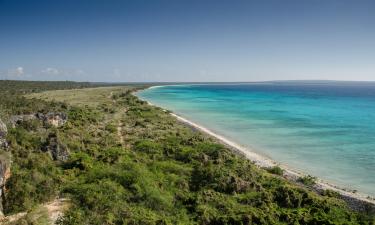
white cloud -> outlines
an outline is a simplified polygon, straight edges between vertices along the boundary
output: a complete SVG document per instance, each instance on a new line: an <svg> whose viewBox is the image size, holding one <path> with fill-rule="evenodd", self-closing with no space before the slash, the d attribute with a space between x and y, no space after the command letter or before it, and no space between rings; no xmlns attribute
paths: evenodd
<svg viewBox="0 0 375 225"><path fill-rule="evenodd" d="M23 67L18 67L18 69L17 67L15 71L18 76L20 76L24 74L24 70Z"/></svg>
<svg viewBox="0 0 375 225"><path fill-rule="evenodd" d="M60 73L61 72L57 69L55 68L48 68L44 69L41 71L43 74L52 75L59 75Z"/></svg>
<svg viewBox="0 0 375 225"><path fill-rule="evenodd" d="M51 67L47 67L43 69L40 68L32 70L32 69L25 70L24 67L18 67L6 70L0 71L0 79L11 80L55 80L70 80L79 81L90 80L85 70L79 69L59 69Z"/></svg>
<svg viewBox="0 0 375 225"><path fill-rule="evenodd" d="M20 66L18 67L17 68L8 70L8 74L9 76L20 77L25 73L23 69L24 68Z"/></svg>
<svg viewBox="0 0 375 225"><path fill-rule="evenodd" d="M24 68L22 67L16 67L18 68L10 69L9 69L7 73L8 77L13 78L21 78L24 74Z"/></svg>

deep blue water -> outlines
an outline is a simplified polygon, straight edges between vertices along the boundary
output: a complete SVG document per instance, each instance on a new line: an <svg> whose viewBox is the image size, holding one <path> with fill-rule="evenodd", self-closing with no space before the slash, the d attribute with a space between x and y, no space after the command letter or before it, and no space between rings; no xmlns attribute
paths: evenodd
<svg viewBox="0 0 375 225"><path fill-rule="evenodd" d="M166 86L148 89L138 93L138 96L152 103L173 111L222 135L278 162L288 165L294 169L320 177L329 182L375 196L375 83L337 83L333 82L316 84L299 82L295 83L274 82L275 83L189 85L173 86Z"/></svg>

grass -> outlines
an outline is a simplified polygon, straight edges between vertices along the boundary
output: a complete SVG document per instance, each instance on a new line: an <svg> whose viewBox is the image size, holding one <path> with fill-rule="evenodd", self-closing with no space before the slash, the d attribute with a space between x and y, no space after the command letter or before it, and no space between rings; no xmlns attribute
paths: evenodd
<svg viewBox="0 0 375 225"><path fill-rule="evenodd" d="M131 87L123 87L106 87L90 88L80 89L49 91L27 95L28 98L35 98L44 100L49 101L63 102L73 106L77 106L81 107L84 106L93 107L97 107L102 104L111 104L113 100L110 94L114 94L131 89Z"/></svg>

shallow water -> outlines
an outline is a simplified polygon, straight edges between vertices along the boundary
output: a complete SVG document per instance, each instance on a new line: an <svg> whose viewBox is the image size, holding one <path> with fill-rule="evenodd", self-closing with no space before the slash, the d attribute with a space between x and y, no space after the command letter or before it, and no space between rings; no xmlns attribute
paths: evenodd
<svg viewBox="0 0 375 225"><path fill-rule="evenodd" d="M337 83L333 82L316 84L312 83L275 82L273 83L222 84L165 86L148 89L137 93L139 97L176 113L194 122L198 123L227 138L252 149L276 161L289 166L296 170L317 176L329 182L375 196L375 83Z"/></svg>

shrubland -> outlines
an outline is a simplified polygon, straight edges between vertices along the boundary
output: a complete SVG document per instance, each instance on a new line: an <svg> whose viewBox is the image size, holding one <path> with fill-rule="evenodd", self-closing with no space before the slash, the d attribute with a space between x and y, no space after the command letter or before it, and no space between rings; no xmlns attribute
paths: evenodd
<svg viewBox="0 0 375 225"><path fill-rule="evenodd" d="M41 124L23 124L9 130L8 138L13 161L11 178L7 182L7 192L5 196L5 213L10 214L23 211L32 211L37 206L58 196L70 199L70 207L58 221L59 224L374 224L374 216L364 212L355 212L349 209L346 203L333 194L319 195L300 185L287 181L280 176L283 170L275 168L268 172L257 167L249 161L237 155L211 138L180 123L167 112L138 99L131 93L136 87L127 87L102 89L83 94L85 88L78 92L68 91L57 94L52 91L26 98L20 95L19 99L25 102L22 106L7 100L12 106L11 112L46 111L61 111L68 114L68 122L59 128L46 127ZM54 161L48 153L41 150L49 133L54 133L63 144L69 149L70 155L67 161ZM95 97L95 93L102 96L96 104L79 104L77 94L82 97L82 103ZM61 101L64 96L68 99L74 95L74 101Z"/></svg>

